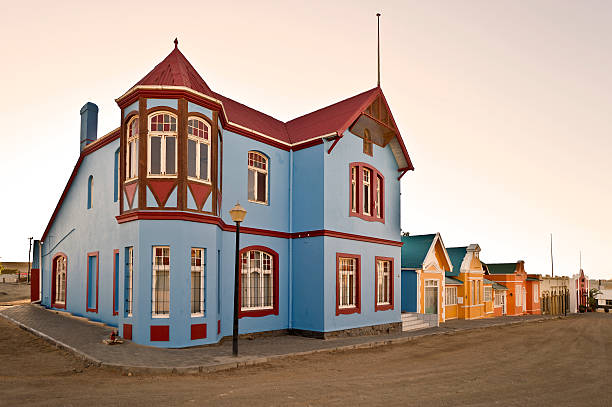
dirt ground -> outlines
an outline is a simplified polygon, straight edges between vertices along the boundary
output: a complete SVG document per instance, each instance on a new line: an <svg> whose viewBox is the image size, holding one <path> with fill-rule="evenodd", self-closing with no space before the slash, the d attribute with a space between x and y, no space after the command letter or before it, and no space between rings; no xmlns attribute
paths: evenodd
<svg viewBox="0 0 612 407"><path fill-rule="evenodd" d="M5 303L28 299L30 298L30 285L25 283L16 284L16 283L0 283L0 304Z"/></svg>
<svg viewBox="0 0 612 407"><path fill-rule="evenodd" d="M470 332L421 338L410 343L371 349L290 358L264 365L198 376L125 376L120 373L90 366L0 318L0 405L89 406L101 405L126 406L189 405L239 406L296 406L413 405L440 406L469 405L612 406L612 314L593 313L558 320L484 329Z"/></svg>

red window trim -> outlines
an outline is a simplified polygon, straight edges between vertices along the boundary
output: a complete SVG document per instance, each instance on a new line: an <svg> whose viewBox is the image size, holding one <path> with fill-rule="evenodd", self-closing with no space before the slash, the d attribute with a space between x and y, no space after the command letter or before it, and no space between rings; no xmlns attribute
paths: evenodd
<svg viewBox="0 0 612 407"><path fill-rule="evenodd" d="M350 254L346 253L336 253L336 316L343 314L351 314L355 313L360 314L361 312L361 255ZM351 258L356 259L356 306L349 308L340 308L340 287L339 266L339 262L340 258Z"/></svg>
<svg viewBox="0 0 612 407"><path fill-rule="evenodd" d="M238 297L239 305L239 318L248 317L261 317L269 315L279 315L279 257L278 253L268 247L255 245L253 246L249 246L241 249L239 253L239 258L240 264L242 264L241 260L242 254L248 251L255 250L266 252L266 253L271 255L273 260L273 307L269 309L253 310L242 310L241 303L241 284L242 278L239 278L239 299Z"/></svg>
<svg viewBox="0 0 612 407"><path fill-rule="evenodd" d="M374 273L374 296L375 312L379 311L394 310L394 259L390 257L385 257L375 256ZM390 279L390 284L389 288L390 292L390 304L383 304L379 305L378 302L377 290L378 288L378 278L377 267L378 261L390 261L390 270L391 274Z"/></svg>
<svg viewBox="0 0 612 407"><path fill-rule="evenodd" d="M51 296L51 308L66 309L67 299L67 282L68 266L67 255L62 252L58 252L53 256L52 261L52 273ZM56 266L56 259L59 257L64 257L66 261L66 273L65 286L66 284L65 291L65 299L63 304L55 303L56 293L56 271L57 273Z"/></svg>
<svg viewBox="0 0 612 407"><path fill-rule="evenodd" d="M112 302L112 311L113 309L112 315L114 316L119 314L118 310L119 309L115 310L115 302L119 293L115 291L116 283L116 277L118 273L118 269L119 265L117 262L117 256L119 253L119 249L115 249L114 251L113 249L113 282L112 289L113 295ZM117 300L117 304L118 306L118 302Z"/></svg>
<svg viewBox="0 0 612 407"><path fill-rule="evenodd" d="M98 313L98 304L99 282L99 252L98 251L92 252L87 253L86 262L87 277L86 288L86 312L91 312ZM96 256L96 295L95 308L88 308L89 300L89 257Z"/></svg>
<svg viewBox="0 0 612 407"><path fill-rule="evenodd" d="M349 217L357 217L366 221L385 223L385 177L376 168L366 163L360 162L354 162L349 164ZM370 182L370 201L371 215L368 215L363 212L363 169L369 169L371 173ZM352 172L353 168L357 168L357 173L356 188L357 192L356 213L352 209ZM381 180L381 189L380 193L381 197L380 208L382 216L378 217L375 212L376 186L379 176Z"/></svg>

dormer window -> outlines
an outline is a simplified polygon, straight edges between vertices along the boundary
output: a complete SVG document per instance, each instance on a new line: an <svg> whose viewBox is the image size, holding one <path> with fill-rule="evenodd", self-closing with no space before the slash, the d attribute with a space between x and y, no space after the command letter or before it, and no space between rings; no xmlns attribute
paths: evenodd
<svg viewBox="0 0 612 407"><path fill-rule="evenodd" d="M188 154L187 158L188 164L188 178L199 181L210 182L210 125L204 120L194 117L190 117L188 121Z"/></svg>
<svg viewBox="0 0 612 407"><path fill-rule="evenodd" d="M248 200L252 202L267 204L268 200L268 159L261 153L251 151L248 154Z"/></svg>
<svg viewBox="0 0 612 407"><path fill-rule="evenodd" d="M363 153L372 156L373 154L373 147L372 138L370 133L368 129L364 129L363 146Z"/></svg>
<svg viewBox="0 0 612 407"><path fill-rule="evenodd" d="M158 177L176 177L177 171L177 120L175 114L165 113L154 113L149 118L148 169L148 175Z"/></svg>
<svg viewBox="0 0 612 407"><path fill-rule="evenodd" d="M130 180L134 179L138 177L138 147L139 125L139 119L137 115L130 120L128 124L127 138L126 149L126 180Z"/></svg>

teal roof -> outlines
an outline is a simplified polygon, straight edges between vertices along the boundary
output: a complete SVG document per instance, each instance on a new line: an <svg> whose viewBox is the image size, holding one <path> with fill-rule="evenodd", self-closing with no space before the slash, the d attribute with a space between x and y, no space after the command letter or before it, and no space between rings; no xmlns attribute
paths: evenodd
<svg viewBox="0 0 612 407"><path fill-rule="evenodd" d="M493 275L498 274L513 274L516 272L516 268L517 264L515 263L501 263L495 264L487 263L487 267L489 274Z"/></svg>
<svg viewBox="0 0 612 407"><path fill-rule="evenodd" d="M459 276L460 272L461 265L465 256L467 252L467 247L458 247L454 248L447 248L447 252L453 266L453 272L446 272L446 276L450 277L454 277Z"/></svg>
<svg viewBox="0 0 612 407"><path fill-rule="evenodd" d="M449 276L445 277L445 285L463 285L463 282L453 277L447 277Z"/></svg>
<svg viewBox="0 0 612 407"><path fill-rule="evenodd" d="M493 282L493 289L496 290L507 290L509 289L505 286L496 282Z"/></svg>
<svg viewBox="0 0 612 407"><path fill-rule="evenodd" d="M401 267L406 268L421 269L426 256L437 234L429 234L427 235L402 236L401 263Z"/></svg>
<svg viewBox="0 0 612 407"><path fill-rule="evenodd" d="M483 278L483 284L492 285L494 282L485 278Z"/></svg>

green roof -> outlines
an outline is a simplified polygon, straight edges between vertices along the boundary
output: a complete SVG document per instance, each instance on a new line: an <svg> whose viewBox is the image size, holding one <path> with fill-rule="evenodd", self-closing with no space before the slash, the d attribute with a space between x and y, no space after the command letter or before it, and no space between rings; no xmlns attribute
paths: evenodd
<svg viewBox="0 0 612 407"><path fill-rule="evenodd" d="M445 285L463 285L463 282L453 277L445 277Z"/></svg>
<svg viewBox="0 0 612 407"><path fill-rule="evenodd" d="M421 269L426 256L437 234L429 234L427 235L402 236L401 263L401 267L406 268Z"/></svg>
<svg viewBox="0 0 612 407"><path fill-rule="evenodd" d="M485 278L483 278L483 284L492 285L494 282Z"/></svg>
<svg viewBox="0 0 612 407"><path fill-rule="evenodd" d="M446 272L446 276L450 277L454 277L459 276L460 272L461 265L465 256L467 252L467 247L458 247L454 248L447 248L447 252L453 266L453 272Z"/></svg>
<svg viewBox="0 0 612 407"><path fill-rule="evenodd" d="M505 286L496 282L493 282L493 289L496 290L507 290L509 289Z"/></svg>
<svg viewBox="0 0 612 407"><path fill-rule="evenodd" d="M487 263L487 267L489 274L493 275L498 274L514 274L516 271L517 264L515 263L501 263L495 264Z"/></svg>

